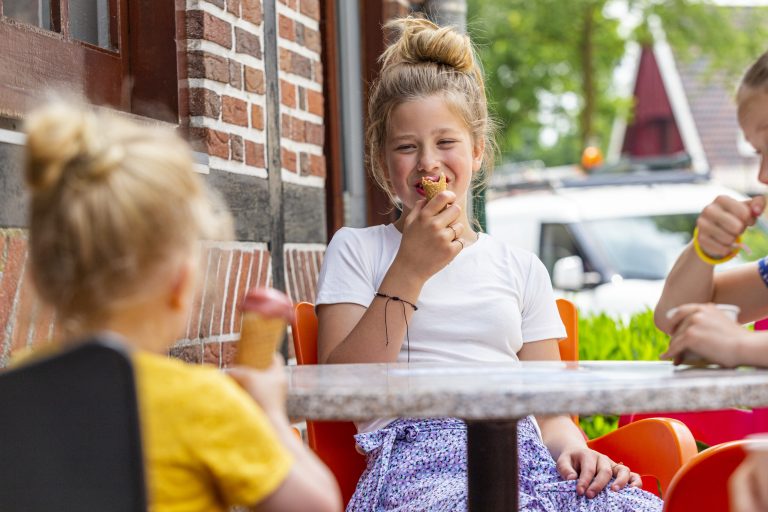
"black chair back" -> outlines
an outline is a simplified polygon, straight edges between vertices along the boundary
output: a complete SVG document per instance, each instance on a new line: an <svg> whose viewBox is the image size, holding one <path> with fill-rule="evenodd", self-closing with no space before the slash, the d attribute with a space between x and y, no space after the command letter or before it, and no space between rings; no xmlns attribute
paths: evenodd
<svg viewBox="0 0 768 512"><path fill-rule="evenodd" d="M147 510L137 400L131 359L119 342L102 335L73 348L0 373L0 512L91 511L136 512Z"/></svg>

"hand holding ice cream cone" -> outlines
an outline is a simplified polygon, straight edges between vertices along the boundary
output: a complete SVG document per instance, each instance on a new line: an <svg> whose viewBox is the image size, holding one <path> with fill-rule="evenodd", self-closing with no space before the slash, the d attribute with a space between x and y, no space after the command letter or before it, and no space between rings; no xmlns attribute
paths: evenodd
<svg viewBox="0 0 768 512"><path fill-rule="evenodd" d="M268 368L272 363L274 354L285 335L287 323L293 319L293 306L290 300L284 293L272 288L254 288L248 292L241 306L242 316L241 334L235 359L236 364L243 365L258 369Z"/></svg>

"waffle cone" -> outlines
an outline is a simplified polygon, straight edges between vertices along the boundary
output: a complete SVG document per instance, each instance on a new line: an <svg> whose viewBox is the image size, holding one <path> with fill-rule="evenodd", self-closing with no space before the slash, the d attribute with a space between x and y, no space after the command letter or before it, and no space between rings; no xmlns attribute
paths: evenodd
<svg viewBox="0 0 768 512"><path fill-rule="evenodd" d="M427 201L429 201L435 197L439 193L447 189L447 181L445 175L441 173L438 181L432 181L426 178L422 178L422 186L425 192L425 196Z"/></svg>
<svg viewBox="0 0 768 512"><path fill-rule="evenodd" d="M235 363L258 369L265 369L272 364L274 354L286 334L286 321L282 318L267 318L252 312L244 312L242 319L241 334L235 359Z"/></svg>

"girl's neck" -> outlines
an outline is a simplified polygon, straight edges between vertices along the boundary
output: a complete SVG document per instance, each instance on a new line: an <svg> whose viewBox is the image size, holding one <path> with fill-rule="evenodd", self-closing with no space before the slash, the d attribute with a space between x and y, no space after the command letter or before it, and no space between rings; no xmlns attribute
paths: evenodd
<svg viewBox="0 0 768 512"><path fill-rule="evenodd" d="M119 313L111 315L106 318L84 320L79 322L65 332L65 343L71 343L95 333L106 331L112 332L120 336L130 346L137 349L160 354L167 354L168 350L173 343L176 333L173 333L168 321L157 314L142 308L122 308Z"/></svg>

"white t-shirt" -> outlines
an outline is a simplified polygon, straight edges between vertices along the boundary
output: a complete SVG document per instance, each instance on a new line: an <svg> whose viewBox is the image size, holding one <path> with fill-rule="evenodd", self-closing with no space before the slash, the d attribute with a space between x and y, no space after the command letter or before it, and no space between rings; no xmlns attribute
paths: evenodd
<svg viewBox="0 0 768 512"><path fill-rule="evenodd" d="M480 234L479 240L461 251L450 263L426 282L416 302L417 308L409 322L409 344L404 341L397 360L403 362L515 362L523 343L565 337L566 333L557 309L548 274L544 266L533 253L506 245L485 234ZM327 249L320 275L316 304L352 303L369 307L398 251L402 235L393 224L358 229L342 228L334 236ZM371 431L386 425L391 419L357 423L359 432ZM390 302L390 312L399 311L400 303ZM385 290L388 294L397 295L397 290Z"/></svg>

